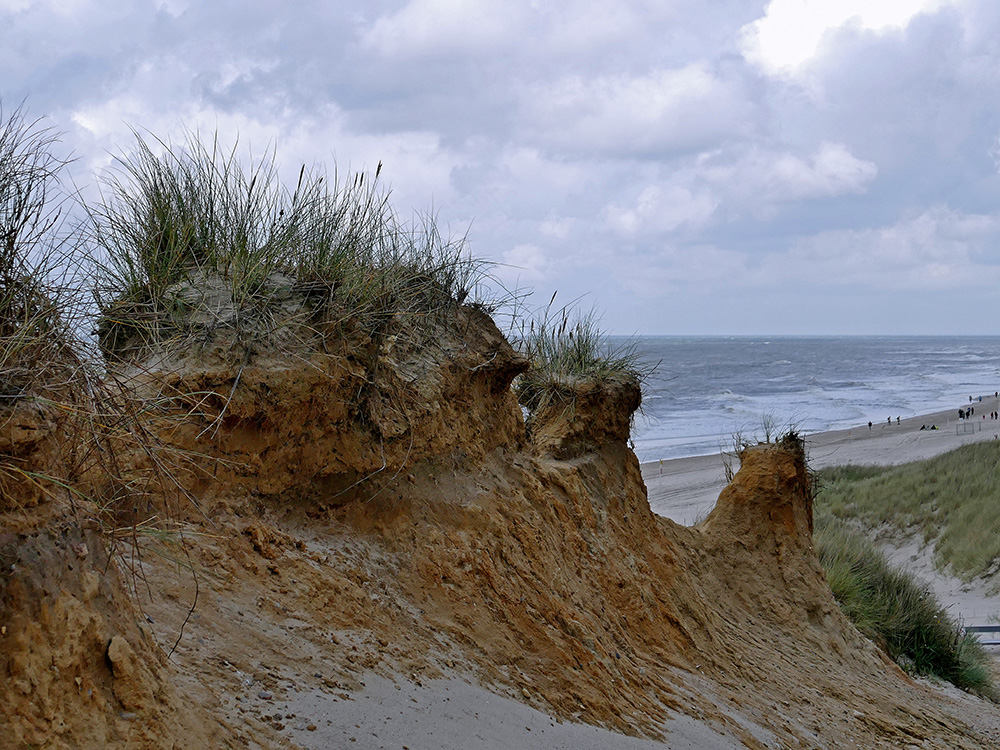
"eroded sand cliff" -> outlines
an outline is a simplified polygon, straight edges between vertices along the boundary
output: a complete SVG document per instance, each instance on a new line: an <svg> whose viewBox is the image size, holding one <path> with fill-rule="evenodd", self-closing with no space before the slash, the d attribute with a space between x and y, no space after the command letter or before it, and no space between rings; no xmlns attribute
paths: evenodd
<svg viewBox="0 0 1000 750"><path fill-rule="evenodd" d="M26 398L1 408L0 453L6 467L0 538L0 747L283 747L309 743L310 732L273 708L278 700L308 695L330 723L372 674L408 683L457 677L528 704L561 720L593 724L671 744L673 716L689 716L738 747L989 747L991 738L957 718L932 692L910 680L842 617L811 547L811 492L801 443L792 438L746 451L739 472L705 522L688 529L651 513L637 460L627 445L631 413L640 405L639 385L626 379L566 385L564 398L531 418L528 427L509 386L525 365L487 315L459 306L424 335L397 320L376 339L340 326L281 352L206 344L180 351L158 350L119 371L135 385L145 427L159 441L156 453L123 447L116 460L143 492L123 507L97 465L79 459L86 431L72 412Z"/></svg>

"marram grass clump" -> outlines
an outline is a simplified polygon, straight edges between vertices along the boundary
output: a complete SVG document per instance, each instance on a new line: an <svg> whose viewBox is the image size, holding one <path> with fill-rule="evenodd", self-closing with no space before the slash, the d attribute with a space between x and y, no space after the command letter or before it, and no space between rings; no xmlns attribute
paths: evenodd
<svg viewBox="0 0 1000 750"><path fill-rule="evenodd" d="M57 141L56 134L37 120L28 120L20 107L6 114L0 105L0 406L9 405L19 399L52 391L54 386L63 391L70 385L79 362L71 344L71 333L59 300L60 292L50 281L54 265L61 254L60 241L55 230L60 226L60 202L56 196L59 174L65 163L52 154L52 147Z"/></svg>
<svg viewBox="0 0 1000 750"><path fill-rule="evenodd" d="M377 335L395 316L409 315L419 319L456 304L479 301L488 265L470 256L463 241L443 238L432 216L405 223L396 218L378 181L381 164L373 177L361 172L342 180L303 166L293 187L282 184L273 150L245 163L236 147L224 149L216 136L209 143L192 133L181 147L137 136L134 152L118 159L117 168L104 181L101 199L88 207L90 251L99 268L97 290L101 346L107 356L127 355L158 343L227 330L240 342L267 339L278 329L297 325L305 331L349 317ZM290 294L297 302L287 309Z"/></svg>
<svg viewBox="0 0 1000 750"><path fill-rule="evenodd" d="M876 643L903 668L917 674L935 675L960 687L996 699L997 695L989 667L989 658L976 637L964 631L961 624L950 617L926 585L907 572L892 566L884 554L873 543L830 515L821 515L816 518L815 547L833 593L844 613L862 633Z"/></svg>
<svg viewBox="0 0 1000 750"><path fill-rule="evenodd" d="M600 383L613 378L627 378L642 386L654 369L643 362L634 340L615 347L601 330L599 318L593 310L582 314L571 307L553 310L551 302L543 313L528 321L522 322L519 334L512 341L529 362L529 369L516 380L515 389L520 404L533 413L552 401L571 400L575 385L586 382Z"/></svg>

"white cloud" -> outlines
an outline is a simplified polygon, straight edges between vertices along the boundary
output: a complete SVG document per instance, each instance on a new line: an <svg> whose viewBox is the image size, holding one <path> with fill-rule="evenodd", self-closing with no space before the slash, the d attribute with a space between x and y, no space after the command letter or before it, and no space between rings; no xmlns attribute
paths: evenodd
<svg viewBox="0 0 1000 750"><path fill-rule="evenodd" d="M362 36L362 45L389 57L418 55L441 56L460 52L478 55L488 53L509 40L524 6L505 3L485 3L478 0L412 0L398 11L380 17Z"/></svg>
<svg viewBox="0 0 1000 750"><path fill-rule="evenodd" d="M764 260L757 272L761 280L782 280L807 279L812 283L879 290L906 290L931 292L935 290L991 287L1000 282L1000 257L990 257L989 249L1000 235L1000 215L969 214L942 206L935 206L918 215L902 219L893 225L859 230L844 230L825 232L798 242L787 252L774 254Z"/></svg>
<svg viewBox="0 0 1000 750"><path fill-rule="evenodd" d="M770 0L763 17L744 27L742 34L743 51L747 58L770 72L788 71L812 58L818 53L827 34L846 25L877 33L887 33L905 28L914 16L920 13L933 11L949 4L951 0L838 0L834 3L823 0Z"/></svg>
<svg viewBox="0 0 1000 750"><path fill-rule="evenodd" d="M563 240L569 237L575 223L574 219L567 217L550 217L543 222L539 229L542 235L555 240Z"/></svg>
<svg viewBox="0 0 1000 750"><path fill-rule="evenodd" d="M552 263L542 248L533 244L518 244L503 254L503 263L505 267L501 269L501 275L506 278L518 279L527 282L538 282L547 278L552 268Z"/></svg>
<svg viewBox="0 0 1000 750"><path fill-rule="evenodd" d="M586 150L620 154L699 149L720 139L749 134L752 106L733 84L716 75L704 63L695 63L679 69L664 69L640 76L616 75L589 79L570 77L532 87L523 100L523 115L528 119L524 126L533 138L545 144L572 151Z"/></svg>
<svg viewBox="0 0 1000 750"><path fill-rule="evenodd" d="M823 142L810 154L801 156L785 151L776 152L752 148L729 161L717 156L707 158L701 167L704 179L722 196L728 211L739 213L748 213L767 218L773 217L777 205L806 199L827 198L864 192L876 178L878 170L874 163L854 157L844 144Z"/></svg>
<svg viewBox="0 0 1000 750"><path fill-rule="evenodd" d="M815 152L805 159L789 154L781 154L765 168L763 182L768 185L768 192L776 198L785 200L829 196L862 192L876 176L878 171L875 164L855 158L843 144L823 143Z"/></svg>
<svg viewBox="0 0 1000 750"><path fill-rule="evenodd" d="M612 230L626 236L649 233L654 234L670 232L684 226L695 228L701 226L711 217L718 204L707 192L695 194L686 188L675 186L664 188L658 185L650 185L641 192L634 204L626 207L611 203L605 210L605 220Z"/></svg>

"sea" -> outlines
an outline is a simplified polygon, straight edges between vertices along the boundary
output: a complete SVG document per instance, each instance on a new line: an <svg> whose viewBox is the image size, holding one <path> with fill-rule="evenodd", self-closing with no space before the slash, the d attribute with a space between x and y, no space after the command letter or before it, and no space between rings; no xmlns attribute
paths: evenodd
<svg viewBox="0 0 1000 750"><path fill-rule="evenodd" d="M780 432L792 427L804 434L881 422L970 405L968 399L1000 391L1000 337L928 337L894 336L862 337L644 336L631 338L644 366L657 368L647 381L641 414L637 414L632 434L636 455L643 461L713 454L731 447L734 435L763 438L765 423ZM626 341L612 336L611 346L620 346Z"/></svg>

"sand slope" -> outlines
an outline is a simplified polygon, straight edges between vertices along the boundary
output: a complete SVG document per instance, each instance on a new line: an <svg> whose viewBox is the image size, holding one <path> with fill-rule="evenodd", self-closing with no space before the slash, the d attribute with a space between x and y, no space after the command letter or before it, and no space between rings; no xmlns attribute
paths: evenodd
<svg viewBox="0 0 1000 750"><path fill-rule="evenodd" d="M485 314L466 309L452 326L443 318L431 339L406 336L404 319L380 341L339 341L295 357L234 355L220 344L137 366L150 407L148 424L180 467L169 483L145 483L141 504L116 507L119 545L111 562L83 494L32 496L5 506L0 544L0 709L0 748L34 744L52 748L311 747L615 747L800 748L997 747L990 711L971 712L907 677L846 621L833 599L811 545L812 499L803 445L792 440L751 450L703 523L689 528L651 512L638 462L627 446L631 410L639 404L637 383L628 378L570 384L526 429L509 384L522 365ZM44 430L17 456L21 467L72 453L75 430ZM144 479L142 454L116 456Z"/></svg>

